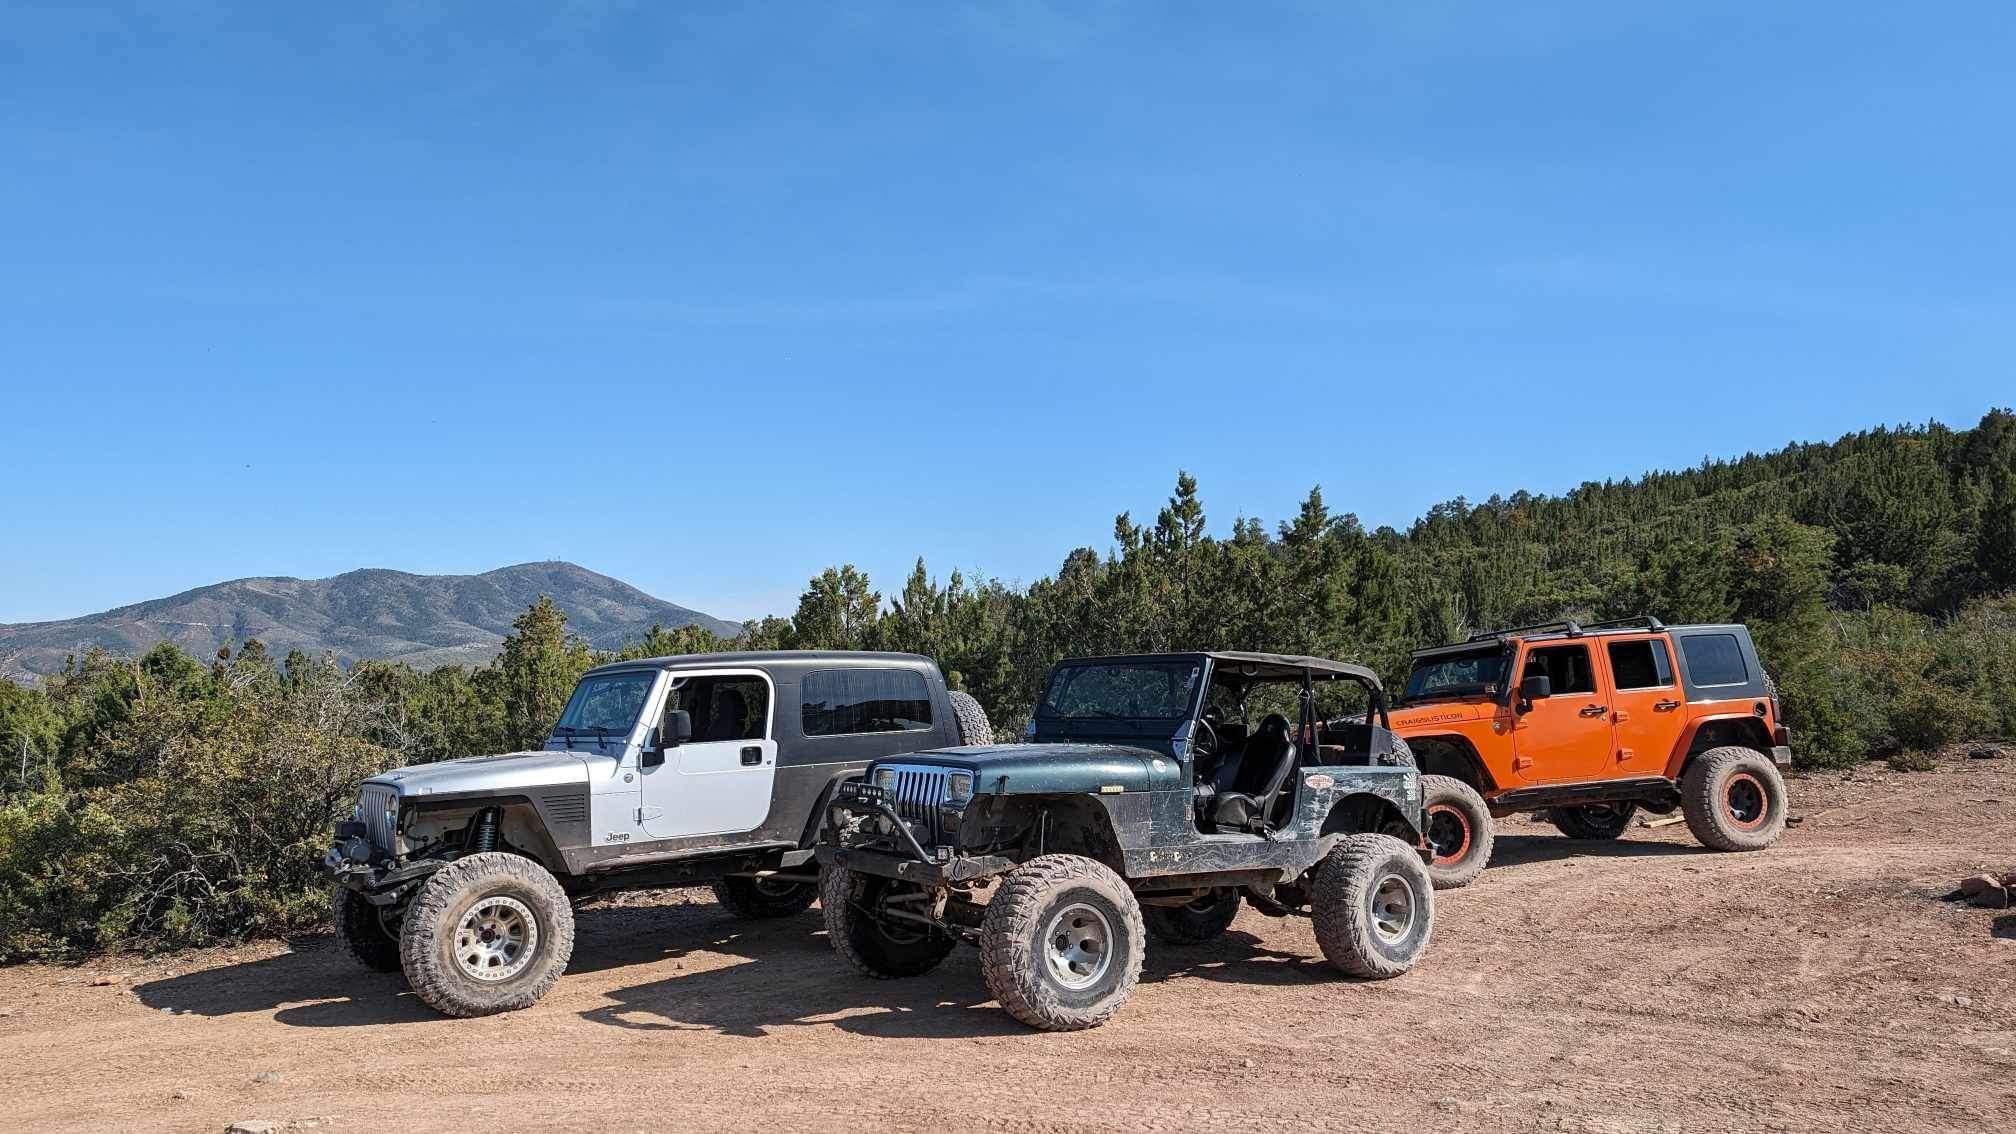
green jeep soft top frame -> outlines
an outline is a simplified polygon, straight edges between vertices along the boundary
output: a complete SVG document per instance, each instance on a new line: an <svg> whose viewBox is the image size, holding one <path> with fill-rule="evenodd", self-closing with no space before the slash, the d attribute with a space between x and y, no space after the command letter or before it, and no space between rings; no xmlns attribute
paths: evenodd
<svg viewBox="0 0 2016 1134"><path fill-rule="evenodd" d="M1422 863L1423 795L1410 751L1389 729L1377 675L1361 666L1292 654L1200 652L1065 660L1056 667L1022 744L932 750L880 760L830 801L817 857L827 869L822 898L835 948L871 976L924 972L960 940L981 945L989 985L1019 1019L1045 1029L1093 1026L1117 1011L1138 973L1142 927L1164 942L1195 943L1223 931L1244 901L1268 916L1313 915L1327 956L1355 975L1391 976L1407 969L1426 943L1433 898ZM1317 717L1318 686L1354 682L1365 697L1363 713L1325 722ZM1250 695L1271 687L1275 704L1292 697L1297 720L1271 713L1256 725L1247 718Z"/></svg>

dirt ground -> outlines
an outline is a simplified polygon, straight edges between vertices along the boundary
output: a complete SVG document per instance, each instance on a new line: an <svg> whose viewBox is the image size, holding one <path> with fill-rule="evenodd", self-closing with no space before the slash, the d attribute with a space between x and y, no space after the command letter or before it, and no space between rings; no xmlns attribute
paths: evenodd
<svg viewBox="0 0 2016 1134"><path fill-rule="evenodd" d="M828 952L815 911L780 923L735 923L698 892L583 910L573 967L548 1000L526 1012L468 1022L439 1018L414 1000L398 976L364 973L330 939L78 968L31 966L0 971L0 1127L24 1130L219 1129L244 1118L328 1130L991 1129L1266 1129L1670 1131L2016 1130L2016 912L1976 910L1937 900L1968 872L2016 868L2016 761L1960 761L1927 773L1824 773L1793 781L1795 826L1776 849L1742 856L1703 852L1675 825L1592 848L1522 819L1503 825L1493 866L1473 887L1440 896L1433 945L1415 972L1384 984L1347 982L1322 965L1307 922L1243 911L1230 934L1209 946L1153 950L1136 997L1110 1026L1054 1036L1026 1031L987 1001L970 948L919 980L877 983L856 976Z"/></svg>

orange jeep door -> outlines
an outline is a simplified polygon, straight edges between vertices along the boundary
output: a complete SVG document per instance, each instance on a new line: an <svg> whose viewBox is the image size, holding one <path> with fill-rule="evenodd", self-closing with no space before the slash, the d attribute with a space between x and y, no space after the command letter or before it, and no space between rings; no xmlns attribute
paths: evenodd
<svg viewBox="0 0 2016 1134"><path fill-rule="evenodd" d="M1662 775L1686 722L1682 699L1665 638L1610 640L1605 644L1612 692L1610 701L1616 748L1613 775L1625 777Z"/></svg>
<svg viewBox="0 0 2016 1134"><path fill-rule="evenodd" d="M1514 735L1515 769L1522 778L1535 783L1575 782L1603 777L1610 758L1613 735L1608 708L1588 644L1581 643L1535 646L1527 650L1520 671L1522 677L1542 674L1550 677L1553 695L1533 701L1528 712L1518 715Z"/></svg>

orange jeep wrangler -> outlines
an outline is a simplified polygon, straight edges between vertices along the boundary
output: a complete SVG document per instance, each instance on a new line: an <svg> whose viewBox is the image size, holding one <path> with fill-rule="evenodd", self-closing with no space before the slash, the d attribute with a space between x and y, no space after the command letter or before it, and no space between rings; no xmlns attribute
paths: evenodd
<svg viewBox="0 0 2016 1134"><path fill-rule="evenodd" d="M1680 808L1693 835L1707 847L1728 851L1761 849L1778 839L1786 823L1786 788L1777 767L1791 761L1790 735L1749 633L1743 625L1666 626L1655 618L1639 617L1584 625L1568 621L1482 633L1464 642L1416 651L1403 695L1391 713L1391 727L1414 751L1427 800L1427 841L1435 856L1429 871L1438 889L1466 885L1482 871L1492 851L1492 816L1539 811L1571 839L1613 839L1624 833L1638 807L1664 814Z"/></svg>

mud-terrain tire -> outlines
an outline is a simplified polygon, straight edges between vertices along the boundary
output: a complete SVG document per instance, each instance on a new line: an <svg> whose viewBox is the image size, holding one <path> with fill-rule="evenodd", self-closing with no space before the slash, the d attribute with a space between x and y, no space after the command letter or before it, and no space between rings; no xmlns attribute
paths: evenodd
<svg viewBox="0 0 2016 1134"><path fill-rule="evenodd" d="M386 930L381 921L378 908L354 891L339 887L332 894L332 918L338 938L344 942L353 956L367 968L381 972L397 972L401 967L399 939Z"/></svg>
<svg viewBox="0 0 2016 1134"><path fill-rule="evenodd" d="M981 971L989 991L1015 1019L1038 1030L1065 1031L1095 1027L1108 1021L1127 1001L1140 976L1146 932L1139 902L1121 877L1099 861L1077 855L1051 854L1033 859L1007 874L986 908L981 927Z"/></svg>
<svg viewBox="0 0 2016 1134"><path fill-rule="evenodd" d="M1325 957L1335 967L1350 976L1378 979L1400 976L1414 966L1432 938L1435 888L1415 849L1388 835L1360 834L1342 839L1313 871L1309 893L1314 934Z"/></svg>
<svg viewBox="0 0 2016 1134"><path fill-rule="evenodd" d="M1682 810L1691 833L1704 845L1719 851L1745 851L1763 849L1779 839L1786 826L1787 798L1784 782L1774 763L1761 752L1740 746L1723 746L1703 752L1690 762L1681 779Z"/></svg>
<svg viewBox="0 0 2016 1134"><path fill-rule="evenodd" d="M1495 839L1495 828L1485 801L1473 787L1461 780L1442 775L1424 775L1420 777L1425 799L1427 831L1422 832L1435 856L1426 869L1435 889L1454 889L1468 885L1482 873L1490 859Z"/></svg>
<svg viewBox="0 0 2016 1134"><path fill-rule="evenodd" d="M556 879L537 862L514 854L487 851L457 859L434 873L420 888L403 917L400 942L402 969L418 998L447 1015L458 1017L482 1016L529 1007L551 989L567 966L575 940L572 906Z"/></svg>
<svg viewBox="0 0 2016 1134"><path fill-rule="evenodd" d="M985 746L994 744L994 732L980 703L969 694L959 691L948 691L954 714L961 746Z"/></svg>
<svg viewBox="0 0 2016 1134"><path fill-rule="evenodd" d="M1583 840L1609 840L1618 838L1627 830L1637 811L1637 803L1605 803L1551 808L1547 814L1548 820L1568 838Z"/></svg>
<svg viewBox="0 0 2016 1134"><path fill-rule="evenodd" d="M903 884L894 880L835 866L823 870L819 896L829 940L837 953L858 971L877 980L919 976L935 968L956 945L956 938L942 931L916 923L889 923L872 915L872 909L889 887Z"/></svg>
<svg viewBox="0 0 2016 1134"><path fill-rule="evenodd" d="M812 882L779 882L765 878L730 876L715 881L711 888L719 904L736 918L746 920L778 919L795 915L807 909L819 897L819 884Z"/></svg>
<svg viewBox="0 0 2016 1134"><path fill-rule="evenodd" d="M1147 932L1156 942L1172 945L1194 945L1214 940L1230 928L1243 902L1237 890L1219 890L1183 906L1142 906L1142 914Z"/></svg>

